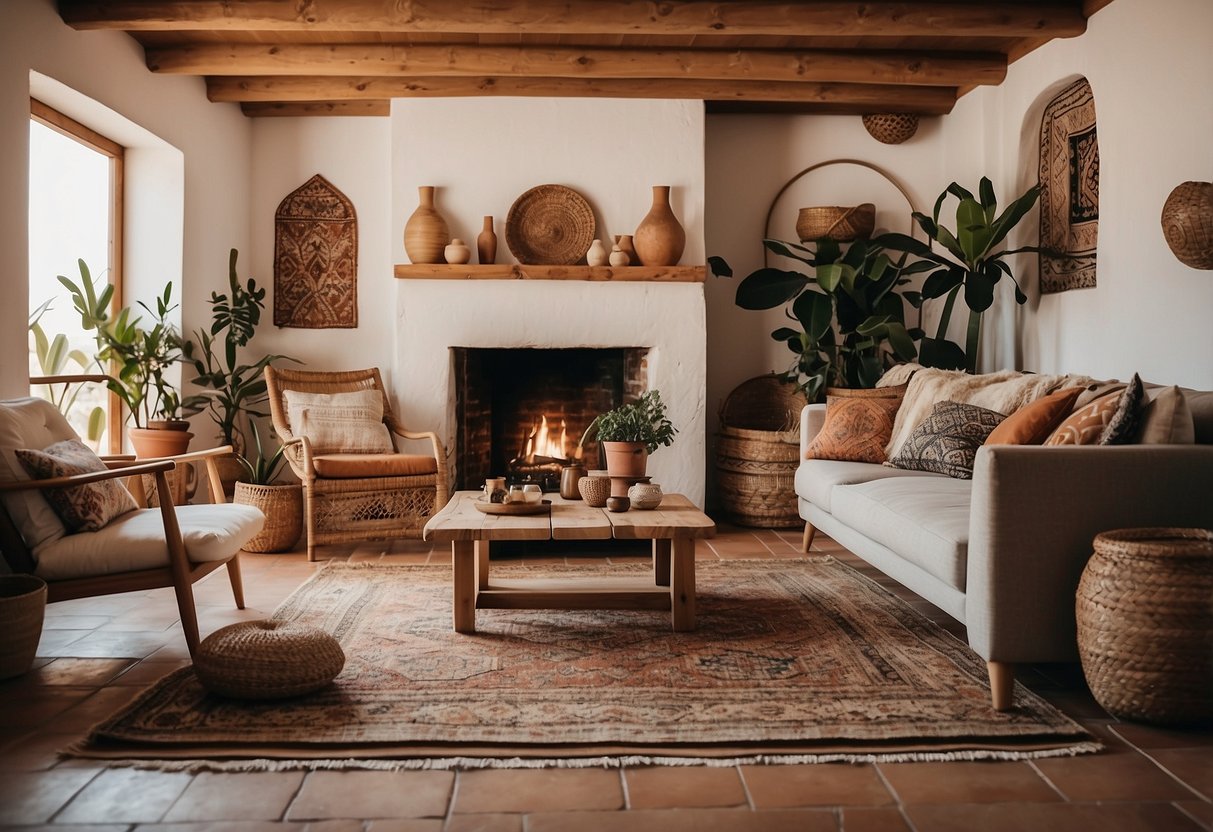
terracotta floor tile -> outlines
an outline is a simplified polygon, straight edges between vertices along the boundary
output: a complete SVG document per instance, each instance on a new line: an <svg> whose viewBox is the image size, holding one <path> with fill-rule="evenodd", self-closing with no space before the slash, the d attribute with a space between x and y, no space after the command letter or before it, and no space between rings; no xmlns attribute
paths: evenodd
<svg viewBox="0 0 1213 832"><path fill-rule="evenodd" d="M1173 804L1184 813L1209 829L1213 829L1213 803L1195 800L1188 801L1178 801Z"/></svg>
<svg viewBox="0 0 1213 832"><path fill-rule="evenodd" d="M1038 803L1009 806L996 804L972 805L906 806L906 813L917 832L995 832L1069 832L1073 830L1097 830L1103 832L1193 832L1201 828L1176 808L1167 803L1081 804L1056 804Z"/></svg>
<svg viewBox="0 0 1213 832"><path fill-rule="evenodd" d="M631 768L624 771L628 806L632 809L650 809L747 806L747 798L736 767L675 766L665 767Z"/></svg>
<svg viewBox="0 0 1213 832"><path fill-rule="evenodd" d="M751 811L747 809L687 809L683 810L656 810L617 812L540 813L527 815L526 832L671 832L837 832L838 826L832 811L806 809L792 810Z"/></svg>
<svg viewBox="0 0 1213 832"><path fill-rule="evenodd" d="M48 611L44 618L43 630L91 630L107 624L111 620L111 616L91 615L84 615L52 614Z"/></svg>
<svg viewBox="0 0 1213 832"><path fill-rule="evenodd" d="M367 832L443 832L443 821L439 819L381 819L372 821Z"/></svg>
<svg viewBox="0 0 1213 832"><path fill-rule="evenodd" d="M64 651L66 647L82 638L91 631L78 630L47 629L43 628L36 654L39 658L43 656L52 658L65 655L75 655Z"/></svg>
<svg viewBox="0 0 1213 832"><path fill-rule="evenodd" d="M159 821L193 779L191 774L152 771L127 768L116 768L103 771L76 796L54 820L64 823L85 823L99 820L136 823Z"/></svg>
<svg viewBox="0 0 1213 832"><path fill-rule="evenodd" d="M134 663L131 659L106 659L58 658L29 675L39 683L50 685L100 686L107 684Z"/></svg>
<svg viewBox="0 0 1213 832"><path fill-rule="evenodd" d="M882 807L878 808L845 806L841 812L842 820L841 825L843 832L912 832L910 828L899 809L890 807Z"/></svg>
<svg viewBox="0 0 1213 832"><path fill-rule="evenodd" d="M111 685L146 687L174 671L191 663L185 659L162 661L143 660L133 665L125 672L112 681Z"/></svg>
<svg viewBox="0 0 1213 832"><path fill-rule="evenodd" d="M16 825L45 823L95 776L96 772L86 771L57 772L53 771L36 774L13 773L0 777L0 804L3 808L3 824Z"/></svg>
<svg viewBox="0 0 1213 832"><path fill-rule="evenodd" d="M1030 766L1022 762L941 762L937 763L911 763L879 764L879 769L903 804L939 803L983 803L1057 801L1062 799Z"/></svg>
<svg viewBox="0 0 1213 832"><path fill-rule="evenodd" d="M612 810L622 808L624 804L620 772L615 770L593 769L481 769L460 773L453 810L458 813L527 812L578 810Z"/></svg>
<svg viewBox="0 0 1213 832"><path fill-rule="evenodd" d="M893 799L872 765L824 764L796 766L741 766L741 774L755 807L759 809L816 806L851 805L881 805L893 803Z"/></svg>
<svg viewBox="0 0 1213 832"><path fill-rule="evenodd" d="M230 773L202 772L195 777L164 817L165 822L188 821L242 820L276 820L282 817L304 778L304 772L264 772Z"/></svg>
<svg viewBox="0 0 1213 832"><path fill-rule="evenodd" d="M452 816L444 828L444 832L522 832L524 827L523 816L518 814L465 814Z"/></svg>
<svg viewBox="0 0 1213 832"><path fill-rule="evenodd" d="M122 632L109 632L97 630L88 633L66 645L53 649L46 649L39 645L39 655L54 656L141 659L155 652L177 636L171 629L158 632L142 631ZM72 632L78 635L79 631L56 631L60 632Z"/></svg>
<svg viewBox="0 0 1213 832"><path fill-rule="evenodd" d="M141 692L137 687L111 686L99 690L78 704L56 716L49 726L59 732L71 732L78 731L83 733L131 702Z"/></svg>
<svg viewBox="0 0 1213 832"><path fill-rule="evenodd" d="M1111 725L1111 730L1132 744L1142 749L1208 747L1213 746L1213 729L1185 729L1160 727L1128 722L1118 722Z"/></svg>
<svg viewBox="0 0 1213 832"><path fill-rule="evenodd" d="M454 773L445 771L410 771L392 772L370 771L319 771L308 774L297 796L286 813L289 820L306 820L336 818L380 818L441 817L445 815L455 777Z"/></svg>
<svg viewBox="0 0 1213 832"><path fill-rule="evenodd" d="M307 825L300 823L286 823L267 821L214 821L201 823L173 823L141 824L136 827L137 832L307 832ZM53 832L65 832L65 827L59 827ZM78 827L72 826L70 832L76 832Z"/></svg>
<svg viewBox="0 0 1213 832"><path fill-rule="evenodd" d="M355 819L349 819L337 820L325 820L310 822L303 827L303 832L363 832L365 825L363 821Z"/></svg>
<svg viewBox="0 0 1213 832"><path fill-rule="evenodd" d="M1213 800L1213 753L1205 747L1150 750L1149 755L1169 772L1200 793L1208 800ZM1186 796L1180 799L1189 799Z"/></svg>
<svg viewBox="0 0 1213 832"><path fill-rule="evenodd" d="M70 828L71 832L128 832L131 827L127 824L74 824ZM62 832L69 827L51 824L43 824L41 825L29 825L21 827L21 832ZM201 830L193 830L193 832L201 832ZM141 830L149 827L140 827Z"/></svg>
<svg viewBox="0 0 1213 832"><path fill-rule="evenodd" d="M83 734L71 733L31 733L26 735L0 753L0 771L44 771L56 767L60 762L58 752L80 738Z"/></svg>
<svg viewBox="0 0 1213 832"><path fill-rule="evenodd" d="M20 714L21 723L30 728L40 726L72 707L78 704L95 692L92 688L69 688L41 687L36 699L8 700L5 707L7 712ZM19 703L19 707L15 707L15 703Z"/></svg>
<svg viewBox="0 0 1213 832"><path fill-rule="evenodd" d="M1033 765L1071 801L1138 801L1190 799L1195 795L1140 754L1127 753L1037 760ZM1206 760L1210 757L1206 749L1204 753Z"/></svg>

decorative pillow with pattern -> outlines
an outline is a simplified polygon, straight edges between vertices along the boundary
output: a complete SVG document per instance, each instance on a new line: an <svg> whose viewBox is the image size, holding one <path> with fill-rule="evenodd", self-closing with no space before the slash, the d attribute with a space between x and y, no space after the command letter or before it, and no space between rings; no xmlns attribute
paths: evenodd
<svg viewBox="0 0 1213 832"><path fill-rule="evenodd" d="M971 404L951 401L937 402L927 419L917 426L888 464L899 468L945 474L958 479L971 479L973 467L977 451L991 433L1006 417L1001 413Z"/></svg>
<svg viewBox="0 0 1213 832"><path fill-rule="evenodd" d="M117 478L66 488L53 488L42 491L48 502L70 533L99 530L115 518L138 508L134 499ZM78 440L67 440L53 444L42 451L23 449L15 450L16 457L32 478L38 480L104 471L108 468L94 452Z"/></svg>
<svg viewBox="0 0 1213 832"><path fill-rule="evenodd" d="M1137 412L1142 396L1142 386L1139 378L1135 375L1133 381L1124 388L1100 397L1076 410L1060 424L1045 442L1045 446L1115 444L1131 441L1136 432Z"/></svg>
<svg viewBox="0 0 1213 832"><path fill-rule="evenodd" d="M384 408L382 392L374 389L328 394L286 391L288 417L293 435L308 437L314 455L338 453L394 453L394 448L389 430L383 422Z"/></svg>
<svg viewBox="0 0 1213 832"><path fill-rule="evenodd" d="M1135 374L1121 395L1108 423L1098 438L1098 445L1132 444L1139 429L1141 407L1144 396L1144 387L1139 375Z"/></svg>
<svg viewBox="0 0 1213 832"><path fill-rule="evenodd" d="M1039 399L1017 410L1006 418L988 437L985 444L1040 445L1047 439L1061 422L1069 415L1076 400L1083 391L1080 386L1060 390Z"/></svg>
<svg viewBox="0 0 1213 832"><path fill-rule="evenodd" d="M806 450L804 458L879 463L886 461L885 447L891 436L896 413L901 404L907 384L894 387L871 389L828 389L825 422Z"/></svg>

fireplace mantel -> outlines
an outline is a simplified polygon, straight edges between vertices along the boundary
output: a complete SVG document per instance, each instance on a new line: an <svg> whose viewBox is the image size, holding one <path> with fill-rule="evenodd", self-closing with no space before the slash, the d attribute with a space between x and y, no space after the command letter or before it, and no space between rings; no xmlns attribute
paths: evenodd
<svg viewBox="0 0 1213 832"><path fill-rule="evenodd" d="M632 266L618 267L606 266L596 267L575 265L568 266L506 264L470 265L430 264L396 264L394 271L395 277L401 279L454 280L571 280L611 282L703 283L706 277L706 266Z"/></svg>

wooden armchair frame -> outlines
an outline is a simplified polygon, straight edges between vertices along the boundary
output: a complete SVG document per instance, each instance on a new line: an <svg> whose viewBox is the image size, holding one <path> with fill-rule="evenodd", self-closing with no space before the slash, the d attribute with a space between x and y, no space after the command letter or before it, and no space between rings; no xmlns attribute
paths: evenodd
<svg viewBox="0 0 1213 832"><path fill-rule="evenodd" d="M420 538L426 521L446 504L449 495L445 448L436 432L408 430L396 420L378 368L343 372L316 372L267 367L265 375L273 425L286 449L284 455L304 486L308 559L315 561L317 545L399 537ZM313 451L306 437L295 435L289 422L286 391L329 394L360 391L375 389L383 396L384 423L394 437L410 440L429 441L438 468L435 474L354 478L325 478L317 475L313 461Z"/></svg>

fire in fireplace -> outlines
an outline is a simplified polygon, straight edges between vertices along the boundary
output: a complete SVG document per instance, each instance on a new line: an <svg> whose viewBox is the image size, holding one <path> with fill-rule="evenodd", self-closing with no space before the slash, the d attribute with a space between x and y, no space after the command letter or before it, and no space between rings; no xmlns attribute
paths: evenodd
<svg viewBox="0 0 1213 832"><path fill-rule="evenodd" d="M582 460L584 449L574 440L570 441L566 419L560 418L559 429L549 426L547 415L543 415L527 434L524 446L518 455L509 461L506 472L507 484L539 484L544 491L553 491L558 488L561 468L575 460Z"/></svg>

